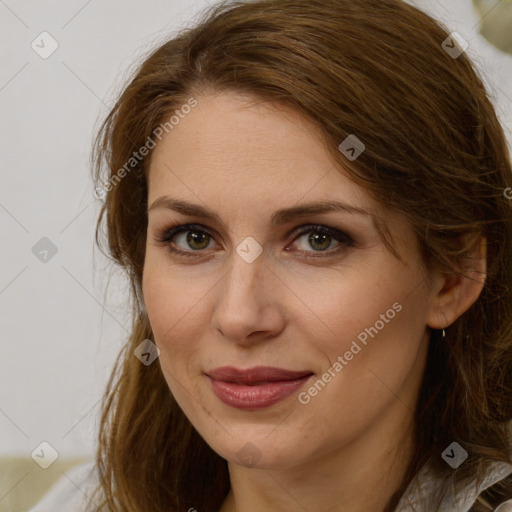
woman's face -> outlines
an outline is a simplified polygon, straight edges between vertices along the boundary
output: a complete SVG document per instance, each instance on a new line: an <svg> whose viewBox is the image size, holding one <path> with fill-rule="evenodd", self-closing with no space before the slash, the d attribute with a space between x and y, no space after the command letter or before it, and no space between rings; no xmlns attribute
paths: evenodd
<svg viewBox="0 0 512 512"><path fill-rule="evenodd" d="M171 392L197 431L220 456L237 464L266 468L291 467L345 448L365 434L405 425L403 419L411 417L424 369L428 340L427 317L434 295L412 229L403 217L384 208L357 185L331 160L314 125L290 108L244 104L247 97L227 93L197 97L198 105L175 126L154 149L149 172L149 218L142 292L156 344L160 350L159 363ZM404 262L391 254L378 235L371 213L386 223ZM264 370L250 374L213 371L225 366L245 370L263 366L300 373L287 375ZM339 201L341 208L298 213L305 205ZM191 203L198 212L175 211L176 201ZM167 233L172 226L194 224L175 234ZM216 217L202 216L203 209ZM172 253L169 248L181 250L183 254Z"/></svg>

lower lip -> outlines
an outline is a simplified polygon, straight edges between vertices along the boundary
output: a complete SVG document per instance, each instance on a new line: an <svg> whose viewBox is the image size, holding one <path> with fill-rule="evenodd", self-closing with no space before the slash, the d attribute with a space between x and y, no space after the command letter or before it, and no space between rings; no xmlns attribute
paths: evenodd
<svg viewBox="0 0 512 512"><path fill-rule="evenodd" d="M215 394L225 404L239 409L248 410L255 410L268 407L286 398L298 390L313 375L308 375L301 378L292 380L269 382L265 384L255 385L245 385L216 380L208 377L212 383Z"/></svg>

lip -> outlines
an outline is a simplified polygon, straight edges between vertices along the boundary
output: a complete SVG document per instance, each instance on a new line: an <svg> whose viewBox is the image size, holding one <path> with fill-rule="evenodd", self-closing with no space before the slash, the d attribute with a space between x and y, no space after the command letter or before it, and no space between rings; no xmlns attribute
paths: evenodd
<svg viewBox="0 0 512 512"><path fill-rule="evenodd" d="M233 367L221 367L206 373L210 380L215 394L225 404L242 410L254 410L268 407L286 398L297 390L314 374L310 371L295 371L272 367L257 367L246 369L240 369Z"/></svg>

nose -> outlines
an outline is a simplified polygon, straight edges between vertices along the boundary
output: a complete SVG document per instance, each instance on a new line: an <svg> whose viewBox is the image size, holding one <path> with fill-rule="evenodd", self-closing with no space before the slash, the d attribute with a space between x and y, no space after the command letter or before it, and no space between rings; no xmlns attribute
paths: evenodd
<svg viewBox="0 0 512 512"><path fill-rule="evenodd" d="M283 291L281 282L268 265L265 260L264 252L255 260L250 263L246 261L237 253L233 252L229 262L230 267L216 289L215 302L212 315L212 325L223 337L239 345L251 345L276 336L284 329L285 320L282 298Z"/></svg>

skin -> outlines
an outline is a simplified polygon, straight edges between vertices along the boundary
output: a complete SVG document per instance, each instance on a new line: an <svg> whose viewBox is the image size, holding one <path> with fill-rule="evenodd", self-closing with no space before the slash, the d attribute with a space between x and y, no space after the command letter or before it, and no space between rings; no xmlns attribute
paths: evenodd
<svg viewBox="0 0 512 512"><path fill-rule="evenodd" d="M476 300L484 283L479 273L485 272L484 244L467 270L479 279L447 277L425 270L412 229L403 216L384 208L348 178L348 173L330 158L316 125L291 108L262 102L250 103L254 98L230 92L197 96L198 104L154 149L149 167L147 244L143 278L144 303L160 354L159 363L170 389L189 420L213 450L228 461L232 489L221 508L221 512L291 511L381 511L403 476L412 448L409 426L424 371L430 330L446 328ZM204 372L225 365L247 368L262 365L314 372L313 384L348 349L360 333L377 322L397 301L402 308L306 406L298 401L296 393L267 409L244 411L227 406L217 398ZM273 211L303 203L331 199L370 210L387 224L403 260L393 257L380 238L370 216L341 212L328 212L295 219L279 227L270 224ZM207 206L218 214L222 222L185 215L164 207L150 207L162 195ZM355 243L348 246L331 238L311 246L307 233L296 239L297 228L310 224L333 227L349 234ZM212 236L189 245L183 232L164 244L157 241L161 232L173 224L197 223ZM251 264L240 257L235 248L250 235L264 250ZM257 462L241 462L237 452L250 442ZM197 255L191 259L174 255L165 246L172 245ZM316 259L304 257L304 253L317 255ZM308 391L311 380L300 391Z"/></svg>

